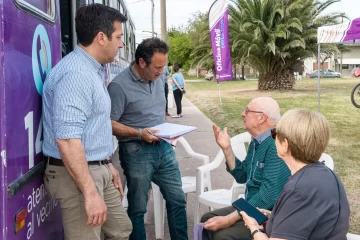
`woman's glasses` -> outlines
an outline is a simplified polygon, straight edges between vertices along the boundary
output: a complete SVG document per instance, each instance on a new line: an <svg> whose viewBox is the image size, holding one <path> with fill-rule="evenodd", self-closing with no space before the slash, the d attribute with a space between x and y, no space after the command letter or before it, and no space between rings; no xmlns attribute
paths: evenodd
<svg viewBox="0 0 360 240"><path fill-rule="evenodd" d="M276 128L272 128L274 129L271 129L271 135L274 140L276 139L277 131L276 133Z"/></svg>

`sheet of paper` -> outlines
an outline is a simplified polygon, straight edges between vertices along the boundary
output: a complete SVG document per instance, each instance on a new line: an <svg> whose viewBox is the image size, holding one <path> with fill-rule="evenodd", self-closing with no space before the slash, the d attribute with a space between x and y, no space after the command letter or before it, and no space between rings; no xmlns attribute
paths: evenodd
<svg viewBox="0 0 360 240"><path fill-rule="evenodd" d="M169 123L164 123L159 125L158 125L151 128L152 129L159 130L159 132L153 135L163 138L173 139L172 138L181 136L185 134L193 131L197 129L197 127L184 125Z"/></svg>
<svg viewBox="0 0 360 240"><path fill-rule="evenodd" d="M171 144L171 143L180 137L179 135L178 137L170 138L158 137L161 139Z"/></svg>

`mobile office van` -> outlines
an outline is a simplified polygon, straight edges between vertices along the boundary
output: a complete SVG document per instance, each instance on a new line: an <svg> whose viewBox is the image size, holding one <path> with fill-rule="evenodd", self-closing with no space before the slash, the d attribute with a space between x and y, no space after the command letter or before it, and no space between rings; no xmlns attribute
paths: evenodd
<svg viewBox="0 0 360 240"><path fill-rule="evenodd" d="M123 0L18 0L0 0L0 133L0 212L1 240L58 240L63 239L63 233L59 203L51 198L44 187L43 174L45 166L42 154L42 91L43 83L47 75L60 59L74 48L77 42L74 27L74 18L76 9L82 5L95 2L109 5L116 8L129 17L125 4ZM129 20L124 27L124 41L127 45L125 49L118 54L123 64L133 60L135 45L134 25Z"/></svg>
<svg viewBox="0 0 360 240"><path fill-rule="evenodd" d="M1 186L0 190L1 228L0 239L6 240L21 239L32 239L36 240L49 239L62 239L62 232L61 217L58 203L49 197L43 183L42 174L45 166L42 160L41 148L42 138L41 107L41 100L43 81L51 69L61 58L60 23L58 1L47 1L1 0L0 5L0 15L1 19L0 32L1 39L0 46L0 137L1 155L0 176Z"/></svg>

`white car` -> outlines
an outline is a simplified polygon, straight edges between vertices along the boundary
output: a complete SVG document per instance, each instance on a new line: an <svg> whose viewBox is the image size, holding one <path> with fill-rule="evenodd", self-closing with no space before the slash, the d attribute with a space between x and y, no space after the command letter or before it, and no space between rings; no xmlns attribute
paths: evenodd
<svg viewBox="0 0 360 240"><path fill-rule="evenodd" d="M341 73L339 72L334 71L330 69L326 69L328 70L324 70L331 73L335 75L337 75L338 78L341 78Z"/></svg>

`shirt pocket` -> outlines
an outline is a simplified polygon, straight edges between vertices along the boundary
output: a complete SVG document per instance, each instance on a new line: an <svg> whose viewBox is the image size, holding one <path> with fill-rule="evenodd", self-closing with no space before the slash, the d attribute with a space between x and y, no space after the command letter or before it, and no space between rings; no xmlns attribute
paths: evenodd
<svg viewBox="0 0 360 240"><path fill-rule="evenodd" d="M264 162L256 161L255 168L254 166L253 178L254 182L260 185L262 183L263 179L263 174L264 164L265 166Z"/></svg>

